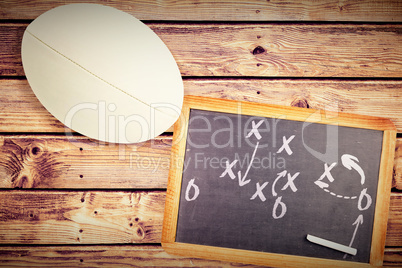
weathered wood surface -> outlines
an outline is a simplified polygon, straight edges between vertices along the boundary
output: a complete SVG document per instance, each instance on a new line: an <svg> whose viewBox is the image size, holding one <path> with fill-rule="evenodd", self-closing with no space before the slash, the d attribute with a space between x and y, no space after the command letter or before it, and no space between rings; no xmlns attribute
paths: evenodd
<svg viewBox="0 0 402 268"><path fill-rule="evenodd" d="M67 267L217 267L246 267L250 268L259 266L248 265L244 265L237 263L230 263L210 260L189 258L171 255L165 252L160 245L119 245L105 246L48 246L26 247L0 247L0 266L6 266L10 267L14 266Z"/></svg>
<svg viewBox="0 0 402 268"><path fill-rule="evenodd" d="M385 251L383 266L384 267L401 267L402 260L402 256L401 251L402 253L402 248L386 248Z"/></svg>
<svg viewBox="0 0 402 268"><path fill-rule="evenodd" d="M162 135L150 141L137 144L121 145L102 143L80 136L46 135L19 135L17 136L0 136L0 188L30 188L51 189L55 188L62 189L106 189L110 188L117 189L148 189L152 188L161 189L166 188L170 162L170 152L172 140L170 135ZM402 190L402 138L398 138L397 142L394 168L393 187Z"/></svg>
<svg viewBox="0 0 402 268"><path fill-rule="evenodd" d="M308 0L286 1L264 1L252 0L246 1L236 0L206 1L208 0L194 1L181 0L177 1L154 1L150 0L140 1L131 1L127 0L119 1L114 0L110 1L92 0L84 2L103 4L114 7L129 13L142 20L179 20L202 21L206 20L219 21L304 21L402 21L402 3L397 0L368 0L364 1L358 0L337 1L331 0L318 1ZM54 7L64 4L80 2L75 0L59 1L54 0L36 1L26 1L22 4L17 0L2 0L0 4L0 18L7 19L34 19L42 13Z"/></svg>
<svg viewBox="0 0 402 268"><path fill-rule="evenodd" d="M154 23L147 24L162 39L173 54L183 76L216 76L309 77L402 77L402 25L396 24L385 25L355 24L277 24L273 23L261 24L193 24L176 23L172 24ZM4 40L3 47L0 57L0 75L24 75L21 62L20 49L23 32L27 24L1 24L0 29L0 39Z"/></svg>
<svg viewBox="0 0 402 268"><path fill-rule="evenodd" d="M20 136L0 136L0 188L44 188L105 189L111 188L116 189L166 188L170 161L171 135L162 135L150 141L129 145L104 143L81 136L47 135L24 135Z"/></svg>
<svg viewBox="0 0 402 268"><path fill-rule="evenodd" d="M161 239L161 234L165 197L165 191L50 191L0 191L0 244L102 244L125 243L159 243Z"/></svg>
<svg viewBox="0 0 402 268"><path fill-rule="evenodd" d="M162 225L165 197L165 191L74 191L2 190L0 194L0 244L102 244L125 243L160 243L161 239ZM386 241L386 246L397 247L402 244L402 213L402 195L398 193L392 193L390 211Z"/></svg>
<svg viewBox="0 0 402 268"><path fill-rule="evenodd" d="M391 193L390 209L389 214L389 218L387 227L386 246L388 246L399 247L402 243L402 231L401 233L402 227L402 193L398 192L400 193Z"/></svg>
<svg viewBox="0 0 402 268"><path fill-rule="evenodd" d="M71 132L46 111L36 98L25 79L20 56L20 47L23 33L29 22L44 12L58 5L83 1L69 0L63 2L52 0L34 1L2 0L0 6L0 189L0 266L81 267L133 267L137 266L204 267L236 267L241 265L168 255L160 246L160 239L171 142L171 135L167 133L151 141L135 145L102 144ZM199 77L184 80L185 94L252 101L387 117L402 131L402 68L402 0L372 0L318 1L310 0L278 1L274 0L168 1L91 0L86 2L106 4L127 12L142 20L158 34L173 53L183 76ZM385 267L402 267L402 191L402 162L402 140L398 138L394 166L394 177L386 244ZM370 80L347 80L348 76L355 78L364 77ZM305 79L306 78L334 77L338 79ZM14 187L32 188L19 190Z"/></svg>
<svg viewBox="0 0 402 268"><path fill-rule="evenodd" d="M390 118L401 133L402 131L402 81L398 80L385 81L381 80L360 81L352 80L330 80L294 79L184 79L185 95L205 96L280 105L304 107L316 109L344 112ZM65 126L52 116L38 101L26 80L0 79L0 132L66 132L70 132Z"/></svg>
<svg viewBox="0 0 402 268"><path fill-rule="evenodd" d="M217 268L232 267L257 268L258 266L223 262L210 260L189 258L170 255L164 251L160 245L98 245L96 246L93 245L89 246L38 246L34 247L26 246L13 247L7 246L0 247L0 266L6 266L10 267L17 266L30 267L34 266L47 267L162 267L213 267ZM384 267L400 267L400 262L402 262L402 258L399 253L402 249L398 248L394 248L385 250Z"/></svg>
<svg viewBox="0 0 402 268"><path fill-rule="evenodd" d="M17 24L0 24L0 40L2 40L0 52L0 75L23 75L23 69L21 59L21 46L22 38L26 25L22 27Z"/></svg>
<svg viewBox="0 0 402 268"><path fill-rule="evenodd" d="M391 186L394 187L400 190L402 190L402 139L397 139L396 144L394 166L393 185Z"/></svg>

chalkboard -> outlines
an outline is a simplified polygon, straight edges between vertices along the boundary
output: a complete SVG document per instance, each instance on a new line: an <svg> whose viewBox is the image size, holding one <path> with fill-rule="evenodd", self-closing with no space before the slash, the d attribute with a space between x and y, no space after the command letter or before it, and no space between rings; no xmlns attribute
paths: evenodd
<svg viewBox="0 0 402 268"><path fill-rule="evenodd" d="M388 209L390 180L392 172L385 161L392 156L396 130L390 121L384 119L318 111L307 109L272 106L187 96L181 121L176 124L164 225L163 244L168 250L177 246L183 254L183 245L188 245L187 252L196 256L278 266L282 264L274 258L283 256L295 258L289 262L298 266L302 263L330 263L341 266L350 265L377 266L382 262ZM263 261L247 258L246 252L258 254ZM207 249L215 253L204 256Z"/></svg>

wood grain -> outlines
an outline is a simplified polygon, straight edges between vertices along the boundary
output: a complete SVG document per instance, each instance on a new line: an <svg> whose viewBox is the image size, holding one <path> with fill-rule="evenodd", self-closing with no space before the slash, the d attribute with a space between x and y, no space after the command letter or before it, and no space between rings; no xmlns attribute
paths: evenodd
<svg viewBox="0 0 402 268"><path fill-rule="evenodd" d="M211 24L175 23L171 24L155 23L146 24L162 39L173 54L183 76L254 76L269 77L273 76L308 77L402 77L402 71L400 67L402 60L402 25L396 24L383 25L325 24L277 24L273 23L259 24ZM0 74L11 75L24 75L21 65L20 49L22 33L27 24L6 24L0 26L0 39L5 40L3 45L4 51L0 56Z"/></svg>
<svg viewBox="0 0 402 268"><path fill-rule="evenodd" d="M220 79L184 79L185 95L193 95L281 105L351 113L389 118L393 121L398 131L402 133L402 105L402 81L396 80L385 81L379 80L366 81L344 80L282 79ZM5 79L0 79L0 132L70 132L42 106L25 80Z"/></svg>
<svg viewBox="0 0 402 268"><path fill-rule="evenodd" d="M47 111L38 100L28 84L27 80L4 80L0 79L0 132L32 132L30 131L39 132L72 132L67 128Z"/></svg>
<svg viewBox="0 0 402 268"><path fill-rule="evenodd" d="M54 267L58 266L67 267L217 267L241 267L256 268L259 266L246 265L202 259L197 259L172 255L165 252L160 245L94 245L90 246L52 246L22 247L0 247L0 266L29 266Z"/></svg>
<svg viewBox="0 0 402 268"><path fill-rule="evenodd" d="M162 223L164 211L165 191L66 191L14 190L1 190L0 195L0 244L89 244L132 243L161 243ZM402 197L401 193L392 193L386 240L386 246L397 247L402 244Z"/></svg>
<svg viewBox="0 0 402 268"><path fill-rule="evenodd" d="M402 81L386 81L374 80L370 81L338 80L290 79L232 79L216 79L212 80L204 79L185 79L185 95L191 95L229 99L271 104L315 109L383 117L391 119L397 128L399 132L402 132L402 124L400 114L402 114Z"/></svg>
<svg viewBox="0 0 402 268"><path fill-rule="evenodd" d="M139 191L16 191L0 191L0 244L97 244L120 243L157 243L161 238L161 233L164 201L166 193L157 191L147 192Z"/></svg>
<svg viewBox="0 0 402 268"><path fill-rule="evenodd" d="M397 139L396 143L395 152L394 167L393 182L392 187L402 190L402 139Z"/></svg>
<svg viewBox="0 0 402 268"><path fill-rule="evenodd" d="M187 25L162 25L156 29L155 25L149 25L161 38L167 45L172 52L179 66L181 73L185 76L260 76L264 77L275 76L312 77L400 77L402 73L400 69L402 50L395 44L401 44L400 26L394 25L355 25L295 24L233 24ZM189 36L198 36L190 42L185 41ZM180 39L180 49L176 50L175 43Z"/></svg>
<svg viewBox="0 0 402 268"><path fill-rule="evenodd" d="M142 20L188 20L192 21L196 20L229 21L270 21L274 20L279 21L287 20L308 21L398 21L402 20L402 5L400 1L394 0L389 0L379 1L371 0L361 1L357 0L337 1L332 0L318 1L309 0L283 1L263 1L251 0L247 1L235 0L208 1L204 0L198 1L188 1L184 0L174 1L153 1L149 0L139 1L118 1L114 0L108 1L92 0L86 2L103 4L114 7L129 13ZM61 2L55 0L35 1L26 1L22 6L18 0L3 0L0 4L0 17L4 19L33 19L42 13L54 7L64 4L79 2L81 1L70 0Z"/></svg>
<svg viewBox="0 0 402 268"><path fill-rule="evenodd" d="M242 265L169 255L160 246L165 193L171 142L170 133L147 143L119 146L112 144L101 144L76 134L66 137L73 133L47 112L35 97L26 80L20 77L24 75L20 54L22 35L28 23L44 12L59 5L82 1L31 0L22 2L17 0L2 0L0 4L0 129L0 247L0 266L83 267L152 267L159 266L182 267L237 267ZM158 34L173 53L183 76L199 77L184 80L185 94L339 111L390 118L402 134L402 71L400 67L402 62L402 2L398 0L354 0L334 1L297 0L287 1L268 0L172 1L89 0L88 2L104 4L127 12L142 20ZM386 241L384 267L400 267L402 262L402 193L396 190L392 193ZM402 190L402 141L399 137L396 144L393 187ZM365 77L371 80L353 80L338 78ZM41 246L44 244L57 244L57 246ZM31 188L19 190L14 187Z"/></svg>
<svg viewBox="0 0 402 268"><path fill-rule="evenodd" d="M105 189L109 188L118 189L124 189L133 188L137 189L166 188L169 169L171 147L172 139L170 135L160 136L150 141L139 144L126 145L102 144L82 136L69 137L56 135L15 135L11 136L0 136L0 188L34 188L51 189L55 188L62 189L88 189L92 188ZM402 165L400 151L402 147L402 138L397 140L394 168L393 181L392 186L398 189L402 189Z"/></svg>
<svg viewBox="0 0 402 268"><path fill-rule="evenodd" d="M402 248L386 248L384 258L383 267L400 267L402 262L402 256L401 251L402 253Z"/></svg>
<svg viewBox="0 0 402 268"><path fill-rule="evenodd" d="M165 252L159 244L153 245L102 245L80 246L14 246L16 247L4 246L0 247L0 266L6 266L11 267L15 266L30 267L36 266L47 267L115 267L203 267L217 267L215 268L233 267L256 268L261 266L248 265L244 265L237 263L224 262L171 255ZM385 250L384 267L399 267L402 260L400 253L402 248L391 248Z"/></svg>
<svg viewBox="0 0 402 268"><path fill-rule="evenodd" d="M123 145L104 143L80 136L46 135L0 136L0 188L77 188L81 189L90 188L137 188L166 188L170 157L171 135L160 136L150 141L137 144Z"/></svg>
<svg viewBox="0 0 402 268"><path fill-rule="evenodd" d="M402 216L401 212L402 210L402 194L400 193L391 193L389 216L387 230L386 245L388 246L399 247L402 243L402 219L398 218Z"/></svg>
<svg viewBox="0 0 402 268"><path fill-rule="evenodd" d="M139 144L126 145L102 144L82 136L69 137L57 135L12 135L8 136L0 136L0 188L8 189L15 188L66 189L89 189L93 188L102 189L127 189L131 188L138 189L148 189L152 188L165 189L167 185L172 139L171 135L162 135L150 141ZM392 186L398 189L402 189L402 165L400 151L402 147L402 139L398 138L397 142Z"/></svg>
<svg viewBox="0 0 402 268"><path fill-rule="evenodd" d="M21 53L21 46L22 38L25 28L15 24L0 24L0 39L2 40L2 44L0 52L0 75L21 75L23 72L23 70L20 53Z"/></svg>

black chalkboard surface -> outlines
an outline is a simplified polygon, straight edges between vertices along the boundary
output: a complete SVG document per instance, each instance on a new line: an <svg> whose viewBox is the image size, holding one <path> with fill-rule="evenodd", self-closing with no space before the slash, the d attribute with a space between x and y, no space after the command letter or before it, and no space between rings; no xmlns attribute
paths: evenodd
<svg viewBox="0 0 402 268"><path fill-rule="evenodd" d="M376 266L381 262L384 245L378 245L385 236L386 219L379 219L388 213L390 171L384 176L385 156L392 155L389 142L393 129L393 124L384 119L328 113L323 117L322 112L305 109L297 109L200 98L186 100L185 113L181 118L180 129L176 127L169 184L164 226L164 245L168 250L176 245L182 250L184 245L190 245L187 251L195 256L208 257L241 261L275 266L278 256L292 256L291 264L331 264L354 267L359 264ZM261 254L263 262L248 257L247 253ZM219 253L204 256L205 252L212 249Z"/></svg>

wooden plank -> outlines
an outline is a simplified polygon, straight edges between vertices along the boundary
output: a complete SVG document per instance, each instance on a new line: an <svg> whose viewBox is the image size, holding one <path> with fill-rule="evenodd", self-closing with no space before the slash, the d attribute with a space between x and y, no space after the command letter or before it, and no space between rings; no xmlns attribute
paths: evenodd
<svg viewBox="0 0 402 268"><path fill-rule="evenodd" d="M58 266L67 267L99 266L118 267L131 267L134 261L136 266L143 267L157 267L161 266L166 267L201 267L205 266L212 267L240 267L255 268L261 266L247 265L202 259L198 259L172 255L167 253L158 245L114 245L100 246L37 246L36 247L24 246L11 247L7 246L0 248L0 265L33 267L31 266L52 267ZM402 261L400 256L402 249L398 248L394 249L385 249L384 267L398 267Z"/></svg>
<svg viewBox="0 0 402 268"><path fill-rule="evenodd" d="M384 258L383 267L401 267L402 261L402 248L386 248L385 250L385 254Z"/></svg>
<svg viewBox="0 0 402 268"><path fill-rule="evenodd" d="M402 190L402 139L397 139L396 144L395 153L394 166L393 183L392 187L394 187L400 190Z"/></svg>
<svg viewBox="0 0 402 268"><path fill-rule="evenodd" d="M0 132L62 132L66 131L69 133L72 131L67 128L44 108L35 95L29 86L27 80L0 80Z"/></svg>
<svg viewBox="0 0 402 268"><path fill-rule="evenodd" d="M386 246L388 246L399 247L402 243L402 194L400 193L391 193L390 207L389 214L387 230L386 242Z"/></svg>
<svg viewBox="0 0 402 268"><path fill-rule="evenodd" d="M273 23L261 24L190 24L176 23L172 24L148 23L149 27L154 30L170 49L176 61L183 76L253 76L270 77L274 76L307 77L402 77L402 71L400 67L402 60L402 25L396 24L385 25L349 24L277 24ZM11 75L24 75L21 65L20 49L22 33L27 24L1 24L0 29L0 39L5 41L3 45L5 49L0 56L0 74Z"/></svg>
<svg viewBox="0 0 402 268"><path fill-rule="evenodd" d="M402 107L400 104L402 100L402 81L365 81L343 80L324 80L270 79L226 80L228 79L216 80L190 79L185 81L185 95L191 95L247 101L270 104L274 104L297 107L311 108L321 110L326 110L336 112L342 112L390 118L396 126L398 131L402 133L402 123L400 115L402 112Z"/></svg>
<svg viewBox="0 0 402 268"><path fill-rule="evenodd" d="M0 52L0 75L19 75L23 74L23 70L20 53L21 53L21 47L22 37L26 26L21 27L21 25L15 24L0 24L0 39L2 40L2 44Z"/></svg>
<svg viewBox="0 0 402 268"><path fill-rule="evenodd" d="M172 138L171 135L163 135L144 143L126 145L104 144L81 136L41 135L9 135L0 137L0 188L32 188L51 189L55 188L62 189L88 189L96 187L98 189L123 189L134 188L139 189L166 188L169 169ZM401 155L396 152L394 168L393 188L402 189L402 168ZM396 151L400 153L402 146L402 138L398 138L397 142Z"/></svg>
<svg viewBox="0 0 402 268"><path fill-rule="evenodd" d="M89 267L87 266L96 267L100 266L115 267L132 267L134 265L140 267L217 267L233 267L256 268L261 266L247 265L242 265L238 263L234 263L201 259L172 255L165 252L160 245L102 245L80 246L13 246L15 247L6 246L0 247L0 266L16 266L31 267L35 266L48 267ZM383 267L399 267L402 262L402 248L386 248Z"/></svg>
<svg viewBox="0 0 402 268"><path fill-rule="evenodd" d="M96 244L119 243L155 243L160 242L161 238L162 221L165 197L165 193L157 191L148 192L140 191L90 191L86 192L82 191L0 191L0 244Z"/></svg>
<svg viewBox="0 0 402 268"><path fill-rule="evenodd" d="M196 20L239 21L270 21L275 20L280 21L287 20L310 21L402 21L402 5L400 1L394 0L386 0L382 1L368 0L364 1L354 0L340 1L328 0L322 1L304 0L282 1L263 1L251 0L247 1L235 0L208 1L204 0L196 1L188 1L184 0L176 1L153 1L149 0L143 1L114 0L105 2L98 0L85 1L87 2L103 4L114 7L129 13L142 20L188 20L192 21ZM27 1L22 5L16 0L3 0L0 4L1 18L6 19L33 19L42 13L54 7L64 4L79 2L74 0L63 1L62 3L54 0L36 1Z"/></svg>
<svg viewBox="0 0 402 268"><path fill-rule="evenodd" d="M0 193L0 244L98 244L121 243L161 243L162 222L164 210L165 192L161 191L74 191L3 190ZM386 243L387 247L399 247L402 243L402 193L392 193Z"/></svg>
<svg viewBox="0 0 402 268"><path fill-rule="evenodd" d="M160 245L115 245L101 246L97 245L95 246L49 246L27 247L0 247L0 265L32 267L32 266L51 267L61 266L64 267L98 267L102 266L111 267L203 267L259 267L250 265L241 265L237 263L233 263L185 257L170 255L163 250Z"/></svg>
<svg viewBox="0 0 402 268"><path fill-rule="evenodd" d="M170 159L171 135L161 136L146 142L131 145L103 143L81 136L45 135L21 135L19 136L0 136L0 188L77 188L81 189L90 188L166 188Z"/></svg>
<svg viewBox="0 0 402 268"><path fill-rule="evenodd" d="M263 79L184 79L185 95L191 95L248 101L289 106L312 108L322 110L337 111L390 118L396 126L398 131L402 133L402 105L402 81L396 80L385 81L381 80L367 81L343 80ZM30 88L26 80L0 79L0 132L70 132L41 105Z"/></svg>

